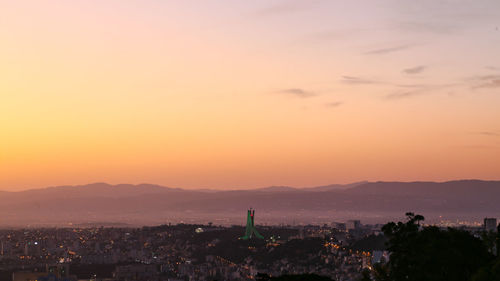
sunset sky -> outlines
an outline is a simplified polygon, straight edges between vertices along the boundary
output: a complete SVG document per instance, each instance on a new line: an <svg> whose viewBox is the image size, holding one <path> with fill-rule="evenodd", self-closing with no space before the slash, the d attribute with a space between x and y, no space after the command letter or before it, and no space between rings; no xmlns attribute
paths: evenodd
<svg viewBox="0 0 500 281"><path fill-rule="evenodd" d="M120 183L154 183L173 187L235 189L280 185L309 186L369 180L444 180L470 178L500 179L500 1L496 0L329 0L252 1L216 0L60 1L0 1L0 191L97 182Z"/></svg>

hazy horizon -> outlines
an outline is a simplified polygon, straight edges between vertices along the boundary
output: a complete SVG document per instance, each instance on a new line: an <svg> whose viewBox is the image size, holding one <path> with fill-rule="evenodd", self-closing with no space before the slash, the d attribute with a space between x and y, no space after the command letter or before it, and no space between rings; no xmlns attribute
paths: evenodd
<svg viewBox="0 0 500 281"><path fill-rule="evenodd" d="M277 187L260 189L249 189L239 192L224 190L213 191L184 189L171 189L153 185L123 185L113 186L103 183L80 186L69 186L57 188L35 189L22 192L2 192L0 198L1 226L41 226L68 225L92 223L124 223L134 225L152 225L168 222L177 223L181 222L200 223L212 222L227 225L244 222L244 215L250 206L259 211L259 221L263 223L327 223L340 220L359 219L365 222L385 223L390 219L398 219L410 210L424 215L432 222L448 221L457 223L467 221L479 221L485 217L496 217L499 213L500 181L461 180L445 182L364 182L344 186L332 185L298 189Z"/></svg>

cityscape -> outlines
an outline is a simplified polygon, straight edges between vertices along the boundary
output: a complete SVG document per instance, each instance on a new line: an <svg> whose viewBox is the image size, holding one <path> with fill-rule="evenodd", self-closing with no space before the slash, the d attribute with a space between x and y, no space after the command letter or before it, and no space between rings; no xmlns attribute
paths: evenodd
<svg viewBox="0 0 500 281"><path fill-rule="evenodd" d="M40 228L0 230L0 279L16 281L38 280L99 281L125 281L140 280L161 281L244 280L259 280L259 276L272 276L314 274L340 281L361 280L363 270L371 270L375 264L385 263L390 258L381 224L367 225L358 220L352 220L321 225L288 225L264 226L255 224L255 210L248 209L246 226L218 226L211 223L205 225L173 224L135 228L107 227L71 228ZM498 237L497 218L485 218L481 226L461 226L455 227L476 237L484 237L488 234ZM446 229L446 225L439 228Z"/></svg>

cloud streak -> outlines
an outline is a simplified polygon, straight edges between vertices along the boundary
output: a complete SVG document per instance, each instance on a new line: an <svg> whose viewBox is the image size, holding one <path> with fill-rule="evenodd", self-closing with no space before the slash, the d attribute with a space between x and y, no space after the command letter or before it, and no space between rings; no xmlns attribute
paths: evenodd
<svg viewBox="0 0 500 281"><path fill-rule="evenodd" d="M266 7L257 11L256 14L258 16L268 16L298 12L309 9L314 7L323 0L296 0L294 1L285 1L281 3Z"/></svg>
<svg viewBox="0 0 500 281"><path fill-rule="evenodd" d="M342 76L341 82L343 83L356 85L369 84L380 84L383 82L368 79L354 76Z"/></svg>
<svg viewBox="0 0 500 281"><path fill-rule="evenodd" d="M386 96L386 99L394 100L399 99L411 97L420 95L426 92L424 91L426 90L420 89L418 90L408 91L396 93L390 94Z"/></svg>
<svg viewBox="0 0 500 281"><path fill-rule="evenodd" d="M422 84L416 84L414 85L396 85L400 88L411 89L409 90L405 90L401 92L398 92L390 94L385 96L386 99L393 100L405 98L412 97L425 94L431 92L442 89L453 87L458 85L460 84L446 84L436 85L428 84L430 85Z"/></svg>
<svg viewBox="0 0 500 281"><path fill-rule="evenodd" d="M474 89L495 88L500 88L500 75L485 75L483 76L479 76L472 79L474 84L472 88Z"/></svg>
<svg viewBox="0 0 500 281"><path fill-rule="evenodd" d="M477 134L485 136L498 137L500 136L500 131L480 131L482 132L478 132Z"/></svg>
<svg viewBox="0 0 500 281"><path fill-rule="evenodd" d="M469 149L496 149L500 148L498 146L482 145L463 145L465 146L461 146L461 147Z"/></svg>
<svg viewBox="0 0 500 281"><path fill-rule="evenodd" d="M477 86L475 87L478 88L499 88L500 86L500 79L495 79L484 83Z"/></svg>
<svg viewBox="0 0 500 281"><path fill-rule="evenodd" d="M311 91L307 91L303 89L299 88L287 88L289 89L284 89L277 92L283 94L284 94L301 98L306 98L313 97L317 95L316 93Z"/></svg>
<svg viewBox="0 0 500 281"><path fill-rule="evenodd" d="M415 46L416 45L401 45L399 46L391 47L387 48L377 49L365 52L364 54L367 55L382 55L395 52L406 50L411 48Z"/></svg>
<svg viewBox="0 0 500 281"><path fill-rule="evenodd" d="M432 33L440 35L449 34L453 33L461 29L459 26L442 22L434 22L430 21L428 22L416 21L411 22L401 22L395 23L395 27L403 31L408 32Z"/></svg>
<svg viewBox="0 0 500 281"><path fill-rule="evenodd" d="M335 108L340 106L344 104L343 102L339 101L335 102L331 102L326 104L327 107L331 108Z"/></svg>
<svg viewBox="0 0 500 281"><path fill-rule="evenodd" d="M402 72L406 74L413 75L413 74L417 74L421 73L426 70L427 67L422 65L420 66L418 66L410 68L404 69Z"/></svg>

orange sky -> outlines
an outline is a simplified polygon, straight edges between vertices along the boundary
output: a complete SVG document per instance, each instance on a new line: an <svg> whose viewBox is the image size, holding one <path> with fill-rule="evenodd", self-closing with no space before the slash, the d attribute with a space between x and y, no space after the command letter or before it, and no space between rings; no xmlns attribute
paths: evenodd
<svg viewBox="0 0 500 281"><path fill-rule="evenodd" d="M0 78L0 190L17 190L49 186L98 182L121 183L155 183L174 187L197 188L248 188L272 185L308 186L366 180L442 180L467 178L500 179L500 40L500 4L496 1L418 1L373 0L368 3L360 1L222 1L51 1L8 1L0 3Z"/></svg>

